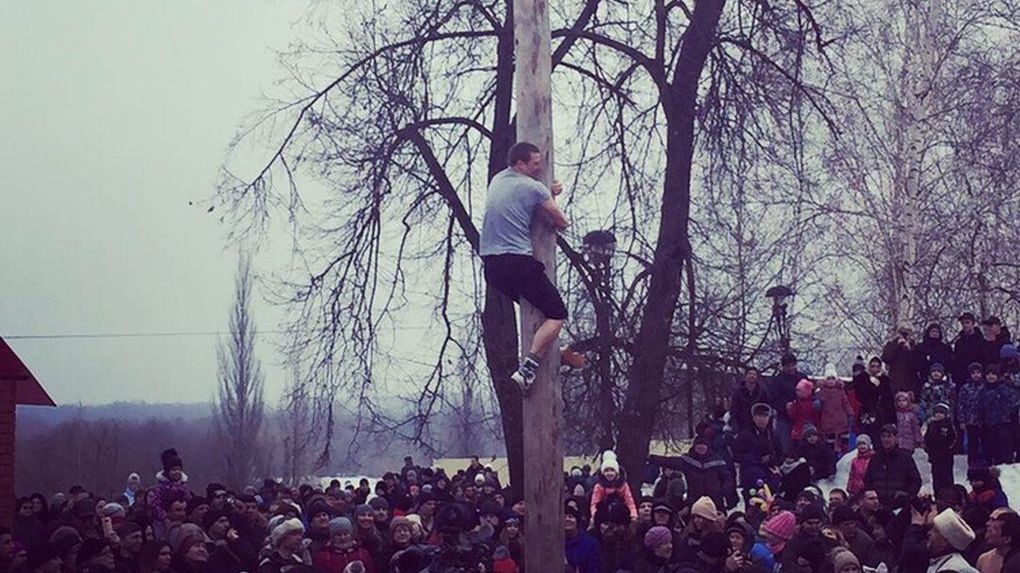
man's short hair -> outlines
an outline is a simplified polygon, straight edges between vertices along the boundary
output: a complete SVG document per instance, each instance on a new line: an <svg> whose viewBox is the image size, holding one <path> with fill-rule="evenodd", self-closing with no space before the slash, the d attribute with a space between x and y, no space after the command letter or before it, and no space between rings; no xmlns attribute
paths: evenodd
<svg viewBox="0 0 1020 573"><path fill-rule="evenodd" d="M508 165L513 166L520 162L526 163L530 161L532 154L541 153L538 147L530 142L518 142L512 146L508 153Z"/></svg>

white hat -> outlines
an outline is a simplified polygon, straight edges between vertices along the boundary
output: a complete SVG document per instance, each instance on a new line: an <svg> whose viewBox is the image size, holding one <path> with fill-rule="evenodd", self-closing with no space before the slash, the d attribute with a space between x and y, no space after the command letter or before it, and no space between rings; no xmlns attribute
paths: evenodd
<svg viewBox="0 0 1020 573"><path fill-rule="evenodd" d="M834 364L828 363L825 367L825 377L828 379L834 379L838 378L837 370Z"/></svg>
<svg viewBox="0 0 1020 573"><path fill-rule="evenodd" d="M601 472L610 469L619 473L619 463L615 452L611 450L607 450L602 454Z"/></svg>
<svg viewBox="0 0 1020 573"><path fill-rule="evenodd" d="M959 515L951 509L946 509L936 516L933 523L935 528L949 543L954 548L958 551L964 551L975 539L975 533L967 523L963 521Z"/></svg>
<svg viewBox="0 0 1020 573"><path fill-rule="evenodd" d="M299 518L292 518L281 523L274 528L273 529L270 536L273 547L278 546L285 536L291 533L298 532L304 533L304 527Z"/></svg>
<svg viewBox="0 0 1020 573"><path fill-rule="evenodd" d="M133 472L128 476L127 481L132 483L141 481L140 475L136 472Z"/></svg>

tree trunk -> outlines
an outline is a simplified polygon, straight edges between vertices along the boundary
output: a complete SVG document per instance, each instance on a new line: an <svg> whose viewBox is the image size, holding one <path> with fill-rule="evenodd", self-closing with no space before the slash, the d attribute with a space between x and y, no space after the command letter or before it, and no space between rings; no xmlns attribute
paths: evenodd
<svg viewBox="0 0 1020 573"><path fill-rule="evenodd" d="M667 122L666 165L660 220L646 300L635 344L641 350L636 356L631 370L619 435L619 458L628 475L632 489L639 492L643 468L655 426L660 390L669 353L672 323L680 291L683 262L690 257L689 225L692 169L698 83L708 55L714 45L716 30L725 2L696 2L678 57L672 85L661 88L660 94Z"/></svg>

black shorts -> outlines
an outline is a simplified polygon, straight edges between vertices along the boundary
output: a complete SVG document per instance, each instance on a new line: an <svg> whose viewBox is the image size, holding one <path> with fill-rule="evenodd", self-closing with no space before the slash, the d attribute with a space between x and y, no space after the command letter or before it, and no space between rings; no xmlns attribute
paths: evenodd
<svg viewBox="0 0 1020 573"><path fill-rule="evenodd" d="M532 256L513 254L483 256L485 278L487 282L499 291L517 302L522 298L541 311L547 319L565 320L568 315L563 299L556 288L546 276L544 265Z"/></svg>

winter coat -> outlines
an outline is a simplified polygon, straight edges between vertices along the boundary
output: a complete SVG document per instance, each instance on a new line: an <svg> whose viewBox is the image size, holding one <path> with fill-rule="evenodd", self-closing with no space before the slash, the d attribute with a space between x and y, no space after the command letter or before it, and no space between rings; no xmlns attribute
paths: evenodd
<svg viewBox="0 0 1020 573"><path fill-rule="evenodd" d="M953 386L946 378L939 382L929 379L925 383L922 389L920 404L919 419L922 424L930 420L934 412L934 408L938 403L943 402L949 405L951 412L955 412L955 407L953 397Z"/></svg>
<svg viewBox="0 0 1020 573"><path fill-rule="evenodd" d="M796 400L796 386L799 381L807 378L807 375L800 372L795 372L789 375L781 371L771 379L766 387L769 403L778 416L785 421L789 421L786 406L789 403ZM745 430L742 427L740 431Z"/></svg>
<svg viewBox="0 0 1020 573"><path fill-rule="evenodd" d="M854 414L847 392L841 381L837 381L835 386L828 386L828 382L824 381L817 393L817 398L821 405L819 430L824 435L834 434L839 435L848 433L850 429L850 420Z"/></svg>
<svg viewBox="0 0 1020 573"><path fill-rule="evenodd" d="M908 409L896 411L896 422L898 430L899 447L911 451L923 445L923 437L921 433L919 417L917 411L918 409L916 405L912 405Z"/></svg>
<svg viewBox="0 0 1020 573"><path fill-rule="evenodd" d="M565 555L569 570L575 573L600 573L600 552L598 543L595 538L586 532L580 531L573 537L565 540Z"/></svg>
<svg viewBox="0 0 1020 573"><path fill-rule="evenodd" d="M924 448L930 459L951 460L956 448L957 436L956 430L954 425L950 418L946 418L940 421L936 420L932 420L929 424L924 436Z"/></svg>
<svg viewBox="0 0 1020 573"><path fill-rule="evenodd" d="M289 573L292 571L305 571L310 570L310 566L294 555L289 559L284 559L278 552L273 551L270 555L262 559L257 570L258 573Z"/></svg>
<svg viewBox="0 0 1020 573"><path fill-rule="evenodd" d="M798 458L793 460L787 459L780 467L782 497L791 503L795 501L797 496L807 487L813 483L810 466L804 458Z"/></svg>
<svg viewBox="0 0 1020 573"><path fill-rule="evenodd" d="M930 338L929 333L933 328L938 328L941 333L941 328L936 322L928 325L924 332L924 336L916 348L921 358L920 369L922 379L926 377L932 365L938 363L944 367L947 373L953 373L955 361L953 349L941 339Z"/></svg>
<svg viewBox="0 0 1020 573"><path fill-rule="evenodd" d="M858 452L852 461L848 481L847 490L852 496L864 491L865 486L865 476L870 462L875 455L874 450L869 450L865 456Z"/></svg>
<svg viewBox="0 0 1020 573"><path fill-rule="evenodd" d="M675 475L668 477L664 475L655 483L652 494L653 498L665 500L674 510L678 510L683 506L683 502L687 491L687 486L683 476L679 475Z"/></svg>
<svg viewBox="0 0 1020 573"><path fill-rule="evenodd" d="M799 398L794 401L787 404L786 408L789 418L792 422L791 437L792 441L796 441L801 439L805 427L809 422L817 427L820 422L820 415L821 403L812 396L807 398Z"/></svg>
<svg viewBox="0 0 1020 573"><path fill-rule="evenodd" d="M861 405L860 418L861 424L873 424L880 425L895 422L895 408L892 389L892 382L886 374L880 374L877 378L880 384L876 386L871 380L871 376L866 372L855 376L853 383L854 390Z"/></svg>
<svg viewBox="0 0 1020 573"><path fill-rule="evenodd" d="M969 495L969 499L972 503L977 505L989 512L999 508L1009 507L1008 499L998 479L994 477L983 484L982 488L973 490Z"/></svg>
<svg viewBox="0 0 1020 573"><path fill-rule="evenodd" d="M637 560L631 573L676 573L682 570L682 565L678 563L656 557L652 552L646 549L642 553L641 558Z"/></svg>
<svg viewBox="0 0 1020 573"><path fill-rule="evenodd" d="M752 391L748 391L743 383L739 383L732 393L730 415L731 413L731 423L739 431L749 428L753 425L753 417L751 413L752 406L757 403L768 403L769 399L765 390L760 383L756 384Z"/></svg>
<svg viewBox="0 0 1020 573"><path fill-rule="evenodd" d="M164 521L166 517L166 510L168 503L172 500L188 500L192 497L192 493L187 484L188 478L186 474L182 474L181 481L173 482L164 476L164 472L160 471L156 475L157 484L147 492L146 503L155 521L160 522Z"/></svg>
<svg viewBox="0 0 1020 573"><path fill-rule="evenodd" d="M821 438L814 444L808 443L806 439L801 439L794 447L794 452L796 456L804 458L808 462L813 481L829 478L835 474L836 470L836 458L833 446Z"/></svg>
<svg viewBox="0 0 1020 573"><path fill-rule="evenodd" d="M957 384L967 379L967 368L972 363L984 364L984 340L980 328L975 328L973 332L969 335L961 329L954 339L954 363L952 369L954 380Z"/></svg>
<svg viewBox="0 0 1020 573"><path fill-rule="evenodd" d="M342 573L347 566L355 561L361 561L365 568L366 573L377 573L376 565L372 556L365 548L355 545L345 550L339 548L330 543L314 556L314 566L317 572L324 573Z"/></svg>
<svg viewBox="0 0 1020 573"><path fill-rule="evenodd" d="M907 347L899 343L897 339L892 339L884 346L881 359L887 364L889 377L892 382L892 388L893 392L905 391L918 393L920 389L920 380L917 374L922 367L923 358L915 346Z"/></svg>
<svg viewBox="0 0 1020 573"><path fill-rule="evenodd" d="M891 503L900 494L904 494L910 498L916 496L921 487L922 481L916 464L910 451L900 448L895 448L891 451L880 450L876 452L870 461L865 474L865 489L875 489L885 504Z"/></svg>
<svg viewBox="0 0 1020 573"><path fill-rule="evenodd" d="M600 503L605 501L614 496L618 496L622 502L629 510L632 520L637 520L637 507L634 498L624 475L621 471L611 483L601 473L593 489L590 505L590 515L594 515Z"/></svg>
<svg viewBox="0 0 1020 573"><path fill-rule="evenodd" d="M691 500L696 500L703 496L707 496L711 498L718 508L725 508L734 507L739 500L735 498L735 482L732 472L725 462L710 451L705 456L700 456L692 449L686 454L679 457L649 456L650 461L660 466L681 471L684 475L687 485L687 497Z"/></svg>
<svg viewBox="0 0 1020 573"><path fill-rule="evenodd" d="M956 407L956 419L958 423L968 426L975 426L979 424L980 420L980 396L983 385L982 383L973 382L969 380L959 388Z"/></svg>
<svg viewBox="0 0 1020 573"><path fill-rule="evenodd" d="M755 487L759 478L768 482L773 480L771 469L777 467L782 461L782 447L777 437L771 428L759 429L755 426L740 433L734 445L734 459L740 466L740 487Z"/></svg>
<svg viewBox="0 0 1020 573"><path fill-rule="evenodd" d="M1009 330L1003 326L998 337L994 341L982 340L982 363L986 368L990 365L995 364L999 364L1001 360L1000 355L1001 348L1005 345L1011 343L1012 339Z"/></svg>
<svg viewBox="0 0 1020 573"><path fill-rule="evenodd" d="M1016 398L1014 390L1006 383L999 381L994 384L985 383L979 393L978 402L978 414L979 426L990 427L1008 423L1013 413L1016 409Z"/></svg>
<svg viewBox="0 0 1020 573"><path fill-rule="evenodd" d="M802 532L798 532L786 545L782 553L782 571L798 571L798 557L802 556L802 550L810 541L817 540L821 542L825 549L824 553L827 555L830 551L838 545L837 541L823 535L817 535L812 537Z"/></svg>

